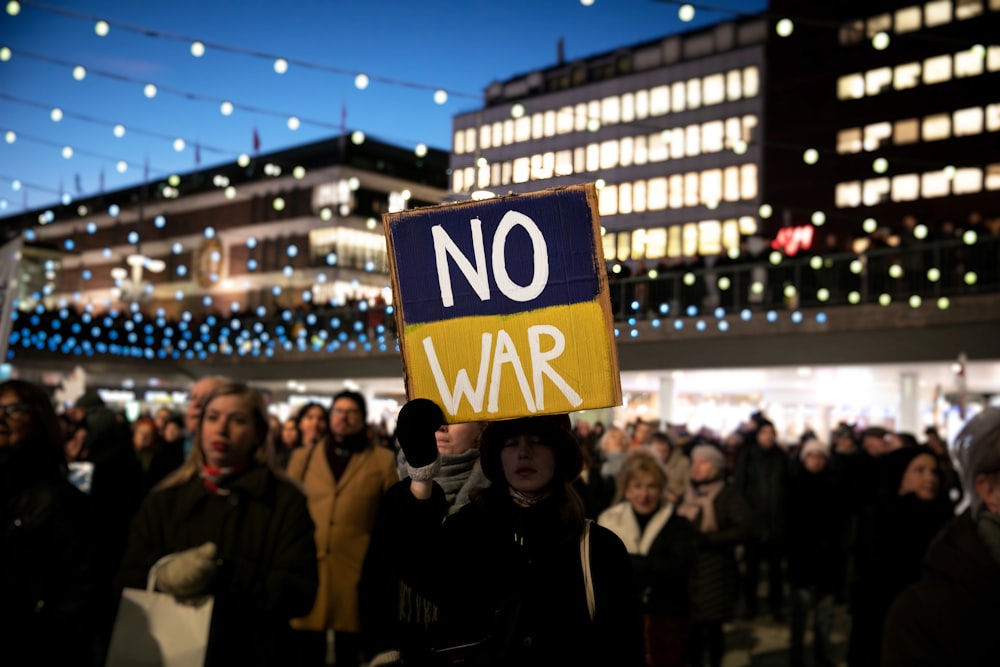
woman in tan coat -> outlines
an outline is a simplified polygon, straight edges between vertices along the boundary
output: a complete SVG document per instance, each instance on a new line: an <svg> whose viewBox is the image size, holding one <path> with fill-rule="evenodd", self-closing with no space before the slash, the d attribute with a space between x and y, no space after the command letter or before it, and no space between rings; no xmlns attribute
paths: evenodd
<svg viewBox="0 0 1000 667"><path fill-rule="evenodd" d="M316 602L309 615L292 621L294 629L318 633L313 645L326 645L331 634L338 667L350 667L359 663L360 631L357 591L362 566L383 495L398 479L394 454L391 450L375 445L367 436L366 404L362 395L345 390L335 396L330 412L330 432L327 440L294 450L286 471L291 478L302 482L308 498L308 507L316 527L315 533L320 581Z"/></svg>

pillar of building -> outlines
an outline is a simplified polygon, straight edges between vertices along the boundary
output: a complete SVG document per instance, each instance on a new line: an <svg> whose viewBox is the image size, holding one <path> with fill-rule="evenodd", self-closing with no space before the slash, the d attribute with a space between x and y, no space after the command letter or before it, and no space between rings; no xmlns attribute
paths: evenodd
<svg viewBox="0 0 1000 667"><path fill-rule="evenodd" d="M676 401L675 390L675 383L672 377L660 377L660 383L659 390L657 394L656 409L656 413L663 429L665 430L669 424L678 422L677 416L674 414Z"/></svg>
<svg viewBox="0 0 1000 667"><path fill-rule="evenodd" d="M899 409L896 430L902 432L908 432L918 436L920 428L919 409L918 374L914 372L905 372L900 374Z"/></svg>

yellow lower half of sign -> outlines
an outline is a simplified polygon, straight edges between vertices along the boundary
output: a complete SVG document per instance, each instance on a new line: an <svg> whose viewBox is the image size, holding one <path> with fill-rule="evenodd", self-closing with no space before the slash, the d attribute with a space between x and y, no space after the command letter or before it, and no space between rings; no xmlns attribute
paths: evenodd
<svg viewBox="0 0 1000 667"><path fill-rule="evenodd" d="M449 423L556 413L620 405L620 382L612 332L600 303L595 301L565 306L556 306L515 315L470 317L405 327L402 340L409 398L429 398L442 407Z"/></svg>

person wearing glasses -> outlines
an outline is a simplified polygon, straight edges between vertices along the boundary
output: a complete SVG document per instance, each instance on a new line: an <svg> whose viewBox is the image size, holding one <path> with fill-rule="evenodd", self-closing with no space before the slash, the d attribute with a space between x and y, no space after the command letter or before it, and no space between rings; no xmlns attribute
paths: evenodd
<svg viewBox="0 0 1000 667"><path fill-rule="evenodd" d="M92 540L92 515L89 498L68 481L63 434L51 400L43 388L20 380L0 382L0 618L4 664L95 664L96 608L99 593L111 583L95 576L97 553Z"/></svg>
<svg viewBox="0 0 1000 667"><path fill-rule="evenodd" d="M357 590L364 561L383 495L398 481L395 456L390 449L376 445L369 435L367 424L367 409L364 397L356 391L344 390L334 396L329 413L329 432L325 438L293 450L286 472L290 477L301 482L308 497L309 509L315 524L315 537L320 580L315 606L307 616L292 620L292 627L302 631L303 660L307 662L314 656L321 661L325 654L335 653L337 667L352 667L359 664L362 649L359 607Z"/></svg>

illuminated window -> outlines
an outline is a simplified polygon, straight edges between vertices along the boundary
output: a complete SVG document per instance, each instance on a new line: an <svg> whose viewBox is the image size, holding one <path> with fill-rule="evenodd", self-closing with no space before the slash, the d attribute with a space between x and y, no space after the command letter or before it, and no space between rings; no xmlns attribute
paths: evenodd
<svg viewBox="0 0 1000 667"><path fill-rule="evenodd" d="M574 106L574 131L583 131L587 129L588 120L587 105L584 103L580 103Z"/></svg>
<svg viewBox="0 0 1000 667"><path fill-rule="evenodd" d="M510 145L514 143L514 123L513 119L506 119L503 123L503 145Z"/></svg>
<svg viewBox="0 0 1000 667"><path fill-rule="evenodd" d="M531 135L531 120L529 116L523 116L523 117L515 119L515 133L514 140L517 142L523 142L529 140Z"/></svg>
<svg viewBox="0 0 1000 667"><path fill-rule="evenodd" d="M897 90L902 90L916 87L920 83L921 69L921 64L918 62L901 64L895 67L894 72L893 87Z"/></svg>
<svg viewBox="0 0 1000 667"><path fill-rule="evenodd" d="M513 183L526 183L530 178L530 160L526 156L521 158L518 158L513 161Z"/></svg>
<svg viewBox="0 0 1000 667"><path fill-rule="evenodd" d="M687 223L682 226L682 251L685 256L696 256L698 252L698 227L696 223Z"/></svg>
<svg viewBox="0 0 1000 667"><path fill-rule="evenodd" d="M586 145L586 171L589 172L598 171L600 164L600 145L595 143Z"/></svg>
<svg viewBox="0 0 1000 667"><path fill-rule="evenodd" d="M920 6L914 6L898 10L895 15L895 31L900 34L915 31L921 29L921 22L922 13Z"/></svg>
<svg viewBox="0 0 1000 667"><path fill-rule="evenodd" d="M663 258L666 254L667 236L665 228L658 228L654 229L646 230L645 245L645 257L651 259Z"/></svg>
<svg viewBox="0 0 1000 667"><path fill-rule="evenodd" d="M669 156L666 142L661 131L648 136L648 162L659 162L667 160Z"/></svg>
<svg viewBox="0 0 1000 667"><path fill-rule="evenodd" d="M672 104L671 109L674 112L684 111L685 107L685 86L684 82L675 82L671 88L671 100Z"/></svg>
<svg viewBox="0 0 1000 667"><path fill-rule="evenodd" d="M595 120L600 121L601 117L601 103L597 99L592 101L587 104L587 125L589 126L591 120Z"/></svg>
<svg viewBox="0 0 1000 667"><path fill-rule="evenodd" d="M921 181L921 193L923 198L935 198L948 196L950 193L950 182L945 171L935 171L922 174Z"/></svg>
<svg viewBox="0 0 1000 667"><path fill-rule="evenodd" d="M678 209L683 208L684 204L683 198L684 194L683 187L683 176L679 174L675 174L669 177L669 207L672 209Z"/></svg>
<svg viewBox="0 0 1000 667"><path fill-rule="evenodd" d="M702 99L701 80L697 78L693 78L687 81L686 91L687 99L687 109L696 109L701 107Z"/></svg>
<svg viewBox="0 0 1000 667"><path fill-rule="evenodd" d="M604 252L604 259L607 261L613 261L615 258L616 238L616 234L612 233L605 233L602 239L602 244Z"/></svg>
<svg viewBox="0 0 1000 667"><path fill-rule="evenodd" d="M742 95L742 77L740 70L730 70L726 75L726 94L727 100L732 101L740 99Z"/></svg>
<svg viewBox="0 0 1000 667"><path fill-rule="evenodd" d="M703 81L703 101L706 106L711 105L718 104L724 101L726 92L725 77L722 73L706 76Z"/></svg>
<svg viewBox="0 0 1000 667"><path fill-rule="evenodd" d="M605 97L601 102L601 113L600 117L602 124L618 124L621 120L621 99L617 96Z"/></svg>
<svg viewBox="0 0 1000 667"><path fill-rule="evenodd" d="M983 7L982 0L955 0L955 16L956 20L963 20L975 17L981 15L983 11Z"/></svg>
<svg viewBox="0 0 1000 667"><path fill-rule="evenodd" d="M481 126L479 132L479 140L481 148L487 149L491 147L491 136L490 132L491 128L490 124L486 124Z"/></svg>
<svg viewBox="0 0 1000 667"><path fill-rule="evenodd" d="M573 108L568 106L560 108L557 118L557 132L560 134L564 134L571 133L574 128L574 115Z"/></svg>
<svg viewBox="0 0 1000 667"><path fill-rule="evenodd" d="M513 174L513 163L510 161L504 161L502 165L501 178L501 184L506 185L510 184L512 182Z"/></svg>
<svg viewBox="0 0 1000 667"><path fill-rule="evenodd" d="M889 193L890 187L890 182L888 178L877 178L864 181L862 196L862 201L865 206L874 206L884 202Z"/></svg>
<svg viewBox="0 0 1000 667"><path fill-rule="evenodd" d="M973 50L967 50L955 54L954 60L955 68L954 72L956 78L975 76L982 74L984 67L984 61L982 56Z"/></svg>
<svg viewBox="0 0 1000 667"><path fill-rule="evenodd" d="M646 229L636 229L632 231L631 254L632 258L646 258L646 253L645 241L646 239Z"/></svg>
<svg viewBox="0 0 1000 667"><path fill-rule="evenodd" d="M748 98L757 96L759 93L759 69L755 66L743 68L743 97Z"/></svg>
<svg viewBox="0 0 1000 667"><path fill-rule="evenodd" d="M706 205L713 204L717 204L722 201L722 196L723 182L721 169L709 169L701 173L701 184L700 203Z"/></svg>
<svg viewBox="0 0 1000 667"><path fill-rule="evenodd" d="M756 218L749 216L742 216L738 219L739 233L743 235L753 235L758 233L759 231Z"/></svg>
<svg viewBox="0 0 1000 667"><path fill-rule="evenodd" d="M490 163L490 186L497 186L502 184L502 165L498 163Z"/></svg>
<svg viewBox="0 0 1000 667"><path fill-rule="evenodd" d="M572 150L564 150L556 153L556 158L555 171L557 176L567 176L573 174L572 157Z"/></svg>
<svg viewBox="0 0 1000 667"><path fill-rule="evenodd" d="M646 164L649 160L647 140L645 136L640 136L635 138L634 159L635 165L641 165Z"/></svg>
<svg viewBox="0 0 1000 667"><path fill-rule="evenodd" d="M634 184L633 191L633 205L632 207L635 212L644 212L647 207L647 185L645 181L640 180Z"/></svg>
<svg viewBox="0 0 1000 667"><path fill-rule="evenodd" d="M617 167L619 162L619 142L616 140L608 140L600 144L600 169L612 169Z"/></svg>
<svg viewBox="0 0 1000 667"><path fill-rule="evenodd" d="M919 142L920 134L920 124L918 119L906 119L898 121L894 124L893 137L894 144L902 145Z"/></svg>
<svg viewBox="0 0 1000 667"><path fill-rule="evenodd" d="M617 258L621 261L625 261L629 259L630 241L630 232L621 232L617 234L618 245L617 250Z"/></svg>
<svg viewBox="0 0 1000 667"><path fill-rule="evenodd" d="M615 215L617 212L617 188L612 185L607 185L599 191L598 200L599 214L605 216Z"/></svg>
<svg viewBox="0 0 1000 667"><path fill-rule="evenodd" d="M1000 130L1000 104L991 104L986 107L985 120L986 131L996 131Z"/></svg>
<svg viewBox="0 0 1000 667"><path fill-rule="evenodd" d="M722 222L722 246L726 249L738 249L740 246L740 232L738 220L729 219Z"/></svg>
<svg viewBox="0 0 1000 667"><path fill-rule="evenodd" d="M650 103L650 96L648 91L644 90L636 91L635 98L635 115L636 119L641 120L647 118L649 115Z"/></svg>
<svg viewBox="0 0 1000 667"><path fill-rule="evenodd" d="M456 154L462 154L466 152L465 150L464 133L461 129L455 132L453 140L454 148Z"/></svg>
<svg viewBox="0 0 1000 667"><path fill-rule="evenodd" d="M676 128L670 132L670 157L673 159L678 159L684 157L684 142L685 134L683 128Z"/></svg>
<svg viewBox="0 0 1000 667"><path fill-rule="evenodd" d="M635 95L632 93L624 93L621 98L621 121L625 123L633 122L635 119Z"/></svg>
<svg viewBox="0 0 1000 667"><path fill-rule="evenodd" d="M925 4L924 16L926 26L931 27L948 23L952 21L952 4L951 0L933 0Z"/></svg>
<svg viewBox="0 0 1000 667"><path fill-rule="evenodd" d="M724 200L732 202L740 200L740 171L738 166L729 166L724 169Z"/></svg>
<svg viewBox="0 0 1000 667"><path fill-rule="evenodd" d="M742 117L742 140L750 144L752 142L753 130L758 124L757 115L749 114Z"/></svg>
<svg viewBox="0 0 1000 667"><path fill-rule="evenodd" d="M870 39L880 32L890 32L892 29L892 18L890 14L886 13L868 19L866 25L866 36Z"/></svg>
<svg viewBox="0 0 1000 667"><path fill-rule="evenodd" d="M864 76L860 73L856 73L840 77L837 84L837 91L838 99L842 100L853 99L859 99L863 97L865 88Z"/></svg>
<svg viewBox="0 0 1000 667"><path fill-rule="evenodd" d="M887 88L892 85L893 74L891 68L887 67L883 67L868 71L865 76L865 91L866 95L871 96L877 95Z"/></svg>
<svg viewBox="0 0 1000 667"><path fill-rule="evenodd" d="M463 170L459 169L455 169L453 173L453 183L452 190L455 192L461 192L465 189L464 187Z"/></svg>
<svg viewBox="0 0 1000 667"><path fill-rule="evenodd" d="M699 190L700 180L698 172L688 172L684 174L684 203L686 207L693 207L699 205Z"/></svg>
<svg viewBox="0 0 1000 667"><path fill-rule="evenodd" d="M925 84L933 84L947 81L951 79L952 58L948 54L935 57L924 60L923 75Z"/></svg>
<svg viewBox="0 0 1000 667"><path fill-rule="evenodd" d="M702 150L705 153L710 153L721 152L725 148L724 137L724 125L722 120L717 121L712 121L704 123L702 127L702 138L701 136Z"/></svg>
<svg viewBox="0 0 1000 667"><path fill-rule="evenodd" d="M531 116L531 137L535 140L543 138L544 134L544 117L542 113L536 113Z"/></svg>
<svg viewBox="0 0 1000 667"><path fill-rule="evenodd" d="M888 122L881 122L865 126L863 144L865 151L875 151L881 146L883 141L887 140L891 136L892 130L892 124Z"/></svg>
<svg viewBox="0 0 1000 667"><path fill-rule="evenodd" d="M986 166L985 189L990 190L1000 190L1000 164L992 164Z"/></svg>
<svg viewBox="0 0 1000 667"><path fill-rule="evenodd" d="M541 170L544 175L540 178L552 178L554 174L555 164L555 152L547 152L542 155L542 163Z"/></svg>
<svg viewBox="0 0 1000 667"><path fill-rule="evenodd" d="M587 151L586 147L578 147L574 149L574 173L584 173L586 170L586 159Z"/></svg>
<svg viewBox="0 0 1000 667"><path fill-rule="evenodd" d="M718 220L705 220L697 223L699 231L699 245L698 252L702 255L716 255L722 252L721 235L721 227Z"/></svg>
<svg viewBox="0 0 1000 667"><path fill-rule="evenodd" d="M858 153L862 151L862 132L861 128L848 128L837 133L837 140L836 149L839 154L847 154Z"/></svg>
<svg viewBox="0 0 1000 667"><path fill-rule="evenodd" d="M634 154L634 138L630 137L623 137L620 142L620 166L625 167L632 165Z"/></svg>
<svg viewBox="0 0 1000 667"><path fill-rule="evenodd" d="M490 168L488 164L486 164L478 168L478 174L477 187L480 189L488 188L490 183Z"/></svg>
<svg viewBox="0 0 1000 667"><path fill-rule="evenodd" d="M979 107L974 107L955 111L953 115L953 133L955 137L979 134L983 132L983 109Z"/></svg>
<svg viewBox="0 0 1000 667"><path fill-rule="evenodd" d="M492 131L492 139L495 146L502 146L504 142L504 135L503 124L501 121L493 122Z"/></svg>
<svg viewBox="0 0 1000 667"><path fill-rule="evenodd" d="M996 71L1000 71L1000 46L990 46L987 50L987 69L992 72ZM996 1L1000 2L1000 0Z"/></svg>
<svg viewBox="0 0 1000 667"><path fill-rule="evenodd" d="M751 200L757 198L758 190L757 165L754 162L740 166L740 180L741 198L745 200Z"/></svg>
<svg viewBox="0 0 1000 667"><path fill-rule="evenodd" d="M923 121L922 135L923 141L935 141L949 138L951 133L950 124L950 116L947 114L938 114L925 117Z"/></svg>
<svg viewBox="0 0 1000 667"><path fill-rule="evenodd" d="M463 170L464 172L464 185L463 189L468 190L472 190L475 186L475 181L476 171L474 167L468 167Z"/></svg>
<svg viewBox="0 0 1000 667"><path fill-rule="evenodd" d="M663 85L651 89L649 99L649 110L651 116L664 115L670 111L670 91L669 86Z"/></svg>
<svg viewBox="0 0 1000 667"><path fill-rule="evenodd" d="M682 252L681 239L681 226L675 225L667 229L667 235L668 239L667 244L667 255L670 257L680 257Z"/></svg>
<svg viewBox="0 0 1000 667"><path fill-rule="evenodd" d="M696 156L700 154L700 126L697 124L693 124L685 127L685 154L688 156Z"/></svg>
<svg viewBox="0 0 1000 667"><path fill-rule="evenodd" d="M916 174L903 174L892 177L892 182L891 199L896 202L907 201L914 201L920 198L920 177Z"/></svg>
<svg viewBox="0 0 1000 667"><path fill-rule="evenodd" d="M544 135L547 137L555 136L557 131L556 129L557 125L556 118L557 114L555 110L548 110L544 112Z"/></svg>
<svg viewBox="0 0 1000 667"><path fill-rule="evenodd" d="M839 183L835 189L835 205L839 208L852 208L860 206L861 200L861 186L860 182Z"/></svg>
<svg viewBox="0 0 1000 667"><path fill-rule="evenodd" d="M668 182L666 177L658 177L649 180L646 199L647 203L647 209L653 211L666 209L668 202Z"/></svg>
<svg viewBox="0 0 1000 667"><path fill-rule="evenodd" d="M733 148L737 143L743 139L742 132L742 125L739 118L729 118L725 121L726 125L725 135L726 134L725 140L727 148Z"/></svg>
<svg viewBox="0 0 1000 667"><path fill-rule="evenodd" d="M956 195L968 194L980 192L983 188L983 178L982 171L978 168L961 168L956 170L952 186L952 192Z"/></svg>
<svg viewBox="0 0 1000 667"><path fill-rule="evenodd" d="M465 131L465 143L467 152L473 152L477 149L476 142L476 132L475 128L467 128Z"/></svg>

